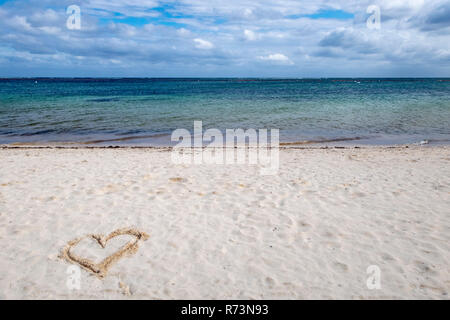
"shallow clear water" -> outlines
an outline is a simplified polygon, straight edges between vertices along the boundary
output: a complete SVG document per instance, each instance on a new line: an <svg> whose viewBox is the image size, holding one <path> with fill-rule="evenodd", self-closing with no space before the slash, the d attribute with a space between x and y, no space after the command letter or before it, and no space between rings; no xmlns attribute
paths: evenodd
<svg viewBox="0 0 450 320"><path fill-rule="evenodd" d="M194 119L203 121L203 128L233 129L240 128L275 128L280 129L280 141L321 141L350 138L362 138L357 143L380 144L413 143L423 140L447 144L450 140L450 81L446 79L325 79L321 80L241 79L13 79L1 79L0 84L0 144L23 142L85 142L96 145L141 145L168 144L173 130L184 127L192 132Z"/></svg>

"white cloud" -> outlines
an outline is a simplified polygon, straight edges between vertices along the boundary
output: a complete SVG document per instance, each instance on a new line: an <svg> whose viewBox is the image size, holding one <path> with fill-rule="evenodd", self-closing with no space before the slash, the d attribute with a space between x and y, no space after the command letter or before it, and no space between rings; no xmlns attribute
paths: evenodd
<svg viewBox="0 0 450 320"><path fill-rule="evenodd" d="M193 40L196 44L195 47L199 49L203 49L208 50L214 48L214 45L210 42L209 41L198 38L197 38Z"/></svg>
<svg viewBox="0 0 450 320"><path fill-rule="evenodd" d="M245 31L244 29L244 35L245 39L249 41L253 41L258 39L258 36L254 31L246 29Z"/></svg>
<svg viewBox="0 0 450 320"><path fill-rule="evenodd" d="M13 28L17 29L21 29L27 31L32 31L33 29L30 23L28 22L26 17L20 16L14 16L6 21L7 24Z"/></svg>
<svg viewBox="0 0 450 320"><path fill-rule="evenodd" d="M286 55L279 53L274 53L276 54L272 54L265 56L259 56L258 58L261 60L270 61L285 64L293 64L293 63Z"/></svg>
<svg viewBox="0 0 450 320"><path fill-rule="evenodd" d="M48 10L42 11L34 12L30 19L31 21L36 22L55 23L57 23L62 18L64 18L55 11L51 9L46 9Z"/></svg>
<svg viewBox="0 0 450 320"><path fill-rule="evenodd" d="M44 27L40 27L39 29L48 34L53 35L58 35L61 31L61 29L57 27L56 27L42 26Z"/></svg>
<svg viewBox="0 0 450 320"><path fill-rule="evenodd" d="M188 30L184 28L182 28L178 30L177 33L181 36L187 36L191 34L192 33Z"/></svg>
<svg viewBox="0 0 450 320"><path fill-rule="evenodd" d="M104 75L155 75L153 70L160 70L159 75L176 76L185 71L198 76L419 76L448 76L450 69L450 0L378 0L374 2L381 7L382 23L381 30L368 30L366 26L366 9L374 0L282 0L278 1L268 0L176 0L85 0L81 1L83 28L78 32L69 32L66 28L66 6L70 0L10 0L0 7L0 50L0 75L28 75L29 66L22 61L34 61L33 66L45 75L49 69L66 74L77 73L77 62L82 56L87 75L94 75L94 69L102 71ZM316 13L321 10L341 10L354 14L356 19L311 19L303 15ZM110 74L100 66L115 63L115 68ZM54 53L65 58L57 65L53 60ZM270 68L264 68L261 63L270 64Z"/></svg>

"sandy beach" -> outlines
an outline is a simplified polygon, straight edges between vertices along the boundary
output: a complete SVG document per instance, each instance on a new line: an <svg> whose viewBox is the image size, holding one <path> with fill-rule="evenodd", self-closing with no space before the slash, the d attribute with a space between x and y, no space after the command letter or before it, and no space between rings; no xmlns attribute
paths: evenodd
<svg viewBox="0 0 450 320"><path fill-rule="evenodd" d="M412 146L394 148L372 147L337 149L304 148L280 150L280 167L277 175L261 176L256 165L173 165L169 150L144 148L96 149L8 148L0 149L0 299L110 299L435 299L449 299L450 288L450 147L429 147ZM86 235L100 235L81 239L71 247L73 256L88 259L96 267L101 260L119 252L102 277L86 268L80 269L79 289L68 286L69 268L78 264L64 258L64 250L70 242ZM380 271L380 289L368 289L366 269L376 265ZM107 238L107 234L125 228L140 231L141 239L129 231ZM120 249L126 242L130 246L122 256Z"/></svg>

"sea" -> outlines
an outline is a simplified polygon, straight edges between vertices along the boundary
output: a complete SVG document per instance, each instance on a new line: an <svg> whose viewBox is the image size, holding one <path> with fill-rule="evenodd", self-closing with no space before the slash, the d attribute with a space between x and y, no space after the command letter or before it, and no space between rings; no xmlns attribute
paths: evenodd
<svg viewBox="0 0 450 320"><path fill-rule="evenodd" d="M176 128L193 131L194 121L202 121L203 129L220 129L223 133L227 129L278 129L281 143L287 145L386 145L418 144L427 145L450 143L450 79L379 79L285 79L201 78L197 79L111 78L28 78L24 79L0 79L0 145L121 146L169 146L175 143L170 137Z"/></svg>

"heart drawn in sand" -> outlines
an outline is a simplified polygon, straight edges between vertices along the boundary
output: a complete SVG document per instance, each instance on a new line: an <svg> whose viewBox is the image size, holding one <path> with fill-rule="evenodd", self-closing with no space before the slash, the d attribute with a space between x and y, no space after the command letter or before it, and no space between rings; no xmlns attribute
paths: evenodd
<svg viewBox="0 0 450 320"><path fill-rule="evenodd" d="M137 252L140 239L144 241L148 239L150 235L131 228L126 228L122 229L119 229L106 236L92 234L69 241L62 252L62 258L66 259L68 262L77 264L84 269L92 273L101 278L105 277L110 267L121 258L126 255L131 255ZM104 259L100 262L96 263L86 258L84 258L74 254L71 250L79 244L84 239L91 238L97 241L100 246L104 249L108 241L122 235L129 235L135 237L135 240L130 241L123 246L117 251Z"/></svg>

